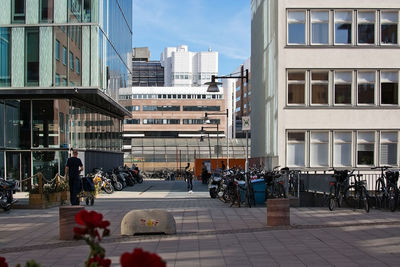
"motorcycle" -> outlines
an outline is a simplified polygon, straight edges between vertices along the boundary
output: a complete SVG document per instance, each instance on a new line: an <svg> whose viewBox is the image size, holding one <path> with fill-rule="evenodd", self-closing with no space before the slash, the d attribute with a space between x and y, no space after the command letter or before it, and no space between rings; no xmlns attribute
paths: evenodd
<svg viewBox="0 0 400 267"><path fill-rule="evenodd" d="M134 179L135 179L135 182L140 184L143 183L143 178L138 167L133 168L135 169L129 169L129 171Z"/></svg>
<svg viewBox="0 0 400 267"><path fill-rule="evenodd" d="M209 193L211 198L215 198L220 195L222 184L223 179L221 174L219 173L213 173L209 180L208 189L209 189Z"/></svg>
<svg viewBox="0 0 400 267"><path fill-rule="evenodd" d="M110 170L110 171L107 172L107 175L110 179L113 186L116 191L120 191L124 188L122 184L118 179L117 175Z"/></svg>
<svg viewBox="0 0 400 267"><path fill-rule="evenodd" d="M107 194L110 194L114 192L114 187L113 187L110 179L106 177L102 171L98 171L93 179L93 181L95 185L98 184L100 185L100 189L104 190Z"/></svg>
<svg viewBox="0 0 400 267"><path fill-rule="evenodd" d="M13 198L13 194L19 189L19 182L15 180L6 180L2 178L0 178L0 207L4 209L6 211L10 210L12 206L17 200Z"/></svg>

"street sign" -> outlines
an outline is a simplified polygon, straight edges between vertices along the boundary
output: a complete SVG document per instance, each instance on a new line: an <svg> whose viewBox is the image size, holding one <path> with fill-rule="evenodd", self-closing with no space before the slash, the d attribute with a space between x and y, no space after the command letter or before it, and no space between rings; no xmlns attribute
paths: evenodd
<svg viewBox="0 0 400 267"><path fill-rule="evenodd" d="M251 129L251 125L250 116L243 116L242 119L242 131L250 131Z"/></svg>

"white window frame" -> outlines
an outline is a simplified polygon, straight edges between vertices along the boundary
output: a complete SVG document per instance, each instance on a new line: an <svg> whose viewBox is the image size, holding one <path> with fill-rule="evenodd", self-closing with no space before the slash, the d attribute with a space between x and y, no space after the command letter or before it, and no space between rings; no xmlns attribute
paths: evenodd
<svg viewBox="0 0 400 267"><path fill-rule="evenodd" d="M311 168L326 168L330 166L331 158L331 149L329 143L330 145L330 131L319 130L313 131L310 131L309 147L308 152L309 150L309 163ZM326 165L319 165L313 164L312 159L312 145L315 144L326 145L327 149L327 158ZM314 140L313 138L313 134L317 134L320 133L327 134L327 139L326 141Z"/></svg>
<svg viewBox="0 0 400 267"><path fill-rule="evenodd" d="M381 11L380 14L379 34L379 44L382 46L398 46L399 44L399 32L400 34L399 25L399 11ZM389 43L383 43L382 40L382 25L386 25L384 24L396 24L397 26L397 43L393 44ZM388 21L383 21L382 14L385 13L397 13L397 20L396 22Z"/></svg>
<svg viewBox="0 0 400 267"><path fill-rule="evenodd" d="M378 152L376 143L377 140L376 135L376 131L370 130L363 130L361 131L357 131L356 134L356 151L355 149L356 157L356 166L359 167L368 167L375 166L375 165L377 161L377 152ZM373 162L371 165L367 165L359 164L358 161L358 145L361 144L373 144L374 150ZM361 133L373 133L374 139L373 143L365 141L360 140L359 135Z"/></svg>
<svg viewBox="0 0 400 267"><path fill-rule="evenodd" d="M333 41L334 45L343 46L349 46L353 45L355 41L354 38L354 12L351 10L335 10L333 16ZM351 42L349 43L336 43L336 23L350 23L351 25ZM351 14L351 19L350 21L344 20L336 20L336 13L338 13L338 12L342 13L346 12L350 12Z"/></svg>
<svg viewBox="0 0 400 267"><path fill-rule="evenodd" d="M378 89L377 75L377 71L375 70L357 70L357 76L355 80L356 82L356 87L355 91L356 95L355 104L358 106L372 106L376 105L378 100L377 101L378 92L377 87ZM359 99L358 95L359 87L358 89L359 84L373 84L374 86L374 100L372 104L363 103L359 103ZM373 82L367 81L369 82L360 82L360 73L374 73L374 80Z"/></svg>
<svg viewBox="0 0 400 267"><path fill-rule="evenodd" d="M300 10L292 9L288 9L286 15L287 16L286 23L286 40L287 45L299 45L301 46L308 45L308 26L307 28L308 22L308 14L307 10L299 9ZM304 28L305 34L304 39L304 43L290 43L289 40L289 24L299 24L303 21L299 20L290 20L289 17L289 13L292 12L304 12Z"/></svg>
<svg viewBox="0 0 400 267"><path fill-rule="evenodd" d="M330 31L331 27L330 26L331 16L331 12L328 10L312 10L310 11L309 28L309 44L318 46L318 45L322 46L326 46L331 44L331 36ZM327 31L328 38L327 43L314 43L313 41L313 13L328 13L328 17L327 20L316 20L314 23L320 23L326 24L329 26L327 27L328 33Z"/></svg>
<svg viewBox="0 0 400 267"><path fill-rule="evenodd" d="M354 81L354 71L352 70L335 70L332 75L333 77L333 84L332 93L333 91L332 100L334 106L349 106L353 105L354 101L353 97L354 85L353 87ZM350 98L350 103L336 103L336 87L337 83L339 85L350 85L350 94L351 100ZM340 81L336 79L336 74L339 73L350 73L351 79L351 81Z"/></svg>
<svg viewBox="0 0 400 267"><path fill-rule="evenodd" d="M393 166L398 166L399 164L399 135L398 131L391 131L387 130L389 131L380 131L379 146L379 161L380 165L389 165L389 163L383 163L381 154L382 152L382 145L385 144L396 144L396 161L395 165L390 165ZM390 141L389 140L387 141L382 138L383 135L388 133L393 133L395 134L397 139L396 142Z"/></svg>
<svg viewBox="0 0 400 267"><path fill-rule="evenodd" d="M399 84L399 71L397 70L382 70L381 72L380 70L379 88L379 104L382 106L398 106L399 104L399 89L400 91ZM384 73L389 73L391 72L397 74L397 104L383 104L382 101L382 82L384 81L383 76Z"/></svg>
<svg viewBox="0 0 400 267"><path fill-rule="evenodd" d="M333 131L332 142L332 166L335 167L351 167L353 166L354 158L353 141L354 143L353 132L354 131L348 131L342 130L344 131ZM335 148L336 144L350 144L350 165L337 165L335 161L336 154L336 150ZM350 142L341 140L337 140L335 137L337 133L345 133L350 134Z"/></svg>
<svg viewBox="0 0 400 267"><path fill-rule="evenodd" d="M356 36L356 41L357 45L363 46L367 46L376 45L378 37L377 39L378 33L377 35L378 30L377 15L377 11L375 10L359 10L357 11ZM361 24L372 24L372 23L368 21L366 22L360 21L360 13L374 13L374 42L372 43L360 43L359 40L359 31L358 26Z"/></svg>
<svg viewBox="0 0 400 267"><path fill-rule="evenodd" d="M327 70L310 70L309 73L310 84L309 89L309 100L310 106L329 106L331 102L331 79L332 81L331 75L331 71ZM313 84L327 84L328 86L328 90L327 94L328 100L326 104L315 103L311 102L314 100L312 99L313 93ZM312 75L313 71L314 73L318 73L327 72L328 74L328 79L327 81L323 80L314 80L312 79Z"/></svg>
<svg viewBox="0 0 400 267"><path fill-rule="evenodd" d="M308 152L307 149L307 137L308 133L307 131L297 130L291 130L286 132L286 165L290 167L300 167L300 168L308 166L307 157ZM288 149L290 144L303 144L304 146L304 152L303 157L304 165L289 165L288 154L289 149ZM289 141L289 134L292 133L303 133L304 135L304 142L296 141Z"/></svg>
<svg viewBox="0 0 400 267"><path fill-rule="evenodd" d="M306 70L298 70L292 69L294 70L287 70L286 75L287 86L286 93L286 102L288 106L306 106L308 101L307 100L307 83L308 71ZM289 98L288 100L289 94L289 85L292 84L303 84L303 82L300 80L293 80L289 81L289 73L293 72L304 72L304 99L304 103L300 104L296 103L289 103Z"/></svg>

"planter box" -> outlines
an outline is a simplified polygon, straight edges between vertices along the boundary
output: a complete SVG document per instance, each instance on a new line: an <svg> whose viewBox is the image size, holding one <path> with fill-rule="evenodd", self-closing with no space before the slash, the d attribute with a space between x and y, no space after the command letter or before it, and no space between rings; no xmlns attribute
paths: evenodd
<svg viewBox="0 0 400 267"><path fill-rule="evenodd" d="M61 194L61 202L65 204L69 204L68 203L70 200L70 192L68 191L64 191L60 192Z"/></svg>
<svg viewBox="0 0 400 267"><path fill-rule="evenodd" d="M30 208L39 208L39 209L55 207L55 206L59 206L61 203L61 192L56 192L58 193L51 193L49 196L49 200L47 200L44 194L29 194L29 204Z"/></svg>

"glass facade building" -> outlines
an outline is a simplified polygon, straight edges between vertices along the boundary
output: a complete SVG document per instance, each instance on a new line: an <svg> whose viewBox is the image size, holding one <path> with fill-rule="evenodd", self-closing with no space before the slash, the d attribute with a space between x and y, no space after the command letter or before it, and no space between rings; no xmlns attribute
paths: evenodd
<svg viewBox="0 0 400 267"><path fill-rule="evenodd" d="M2 0L2 9L0 9L0 176L20 180L42 171L47 179L53 178L56 173L64 174L65 164L70 148L77 148L87 170L96 167L113 167L123 164L121 125L123 117L131 114L117 103L119 88L126 87L130 73L128 54L131 50L132 30L132 1L110 0Z"/></svg>

